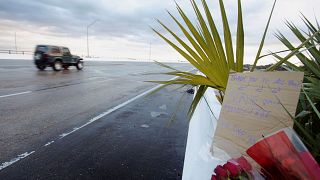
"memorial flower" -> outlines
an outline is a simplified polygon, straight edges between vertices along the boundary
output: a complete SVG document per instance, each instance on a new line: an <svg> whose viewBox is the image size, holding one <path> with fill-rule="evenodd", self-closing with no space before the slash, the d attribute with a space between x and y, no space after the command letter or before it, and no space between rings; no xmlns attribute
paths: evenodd
<svg viewBox="0 0 320 180"><path fill-rule="evenodd" d="M251 171L252 169L252 167L250 163L242 156L236 159L231 159L231 161L233 161L237 162L242 169L247 172Z"/></svg>
<svg viewBox="0 0 320 180"><path fill-rule="evenodd" d="M220 165L216 167L214 171L216 174L217 179L229 178L227 177L229 177L228 172L223 166Z"/></svg>
<svg viewBox="0 0 320 180"><path fill-rule="evenodd" d="M223 168L227 170L230 174L230 176L234 177L238 176L241 172L241 168L240 165L234 164L230 162L227 162L227 163L223 165Z"/></svg>
<svg viewBox="0 0 320 180"><path fill-rule="evenodd" d="M247 150L247 154L254 160L259 164L264 171L267 178L276 179L281 179L286 180L297 179L320 180L320 168L318 164L314 159L310 153L305 147L299 138L292 129L287 128L267 137L264 138L252 146Z"/></svg>
<svg viewBox="0 0 320 180"><path fill-rule="evenodd" d="M218 165L214 170L215 175L212 175L211 180L216 180L214 179L220 180L229 179L233 180L234 179L243 179L246 178L247 180L250 175L247 173L252 169L250 164L242 157L239 158L230 160L223 165Z"/></svg>
<svg viewBox="0 0 320 180"><path fill-rule="evenodd" d="M220 180L228 179L232 180L245 179L275 179L288 180L297 179L320 180L320 168L318 164L303 144L299 138L291 128L285 128L262 139L246 150L247 154L260 166L253 166L245 157L233 158L227 161L224 165L220 165L215 168L214 173L216 173L210 178Z"/></svg>

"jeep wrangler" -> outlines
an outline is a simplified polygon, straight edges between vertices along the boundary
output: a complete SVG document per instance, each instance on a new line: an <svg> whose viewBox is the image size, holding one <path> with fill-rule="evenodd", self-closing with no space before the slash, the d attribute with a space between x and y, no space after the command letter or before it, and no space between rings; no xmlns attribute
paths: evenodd
<svg viewBox="0 0 320 180"><path fill-rule="evenodd" d="M34 62L36 66L39 70L43 70L47 67L50 66L52 67L54 71L60 71L63 69L68 69L70 65L71 66L76 66L77 70L82 70L84 66L83 59L78 56L72 55L67 47L58 46L46 45L37 45L34 54Z"/></svg>

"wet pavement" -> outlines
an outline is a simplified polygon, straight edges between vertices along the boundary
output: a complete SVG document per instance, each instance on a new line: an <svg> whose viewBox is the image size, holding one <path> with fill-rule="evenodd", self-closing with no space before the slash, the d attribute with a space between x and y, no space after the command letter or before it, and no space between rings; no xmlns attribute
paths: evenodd
<svg viewBox="0 0 320 180"><path fill-rule="evenodd" d="M153 64L149 63L115 62L88 62L85 71L72 70L59 72L48 70L41 72L34 69L33 65L29 65L27 61L22 61L16 64L4 63L0 64L0 161L0 167L2 162L11 162L25 154L30 155L0 170L0 179L180 179L181 177L186 139L188 122L185 116L188 107L193 95L186 94L175 122L169 124L170 116L176 108L180 98L185 93L186 89L175 91L171 88L165 88L156 94L135 100L97 119L97 116L142 93L155 85L142 82L151 79L169 79L170 77L152 75L148 76L142 75L149 72L159 72L164 70ZM175 64L176 67L187 70L190 66L183 64ZM94 118L98 120L81 127ZM29 92L24 94L16 94L20 92ZM75 131L64 136L64 133Z"/></svg>

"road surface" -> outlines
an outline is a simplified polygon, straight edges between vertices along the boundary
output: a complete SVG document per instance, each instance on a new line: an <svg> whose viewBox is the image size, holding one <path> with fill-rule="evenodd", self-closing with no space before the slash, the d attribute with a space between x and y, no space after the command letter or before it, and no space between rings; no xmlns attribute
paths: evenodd
<svg viewBox="0 0 320 180"><path fill-rule="evenodd" d="M84 71L78 71L74 68L56 73L49 68L45 71L37 71L30 60L0 60L0 179L180 179L182 170L188 124L185 114L193 96L185 93L186 87L175 91L176 87L166 88L153 95L143 96L156 85L142 82L148 80L166 80L172 78L162 75L143 75L147 73L160 72L164 69L152 63L138 62L87 62ZM170 117L176 108L177 104L181 104L177 114L176 120L170 123ZM188 64L170 64L180 69L187 70L191 68ZM180 102L180 96L184 97Z"/></svg>

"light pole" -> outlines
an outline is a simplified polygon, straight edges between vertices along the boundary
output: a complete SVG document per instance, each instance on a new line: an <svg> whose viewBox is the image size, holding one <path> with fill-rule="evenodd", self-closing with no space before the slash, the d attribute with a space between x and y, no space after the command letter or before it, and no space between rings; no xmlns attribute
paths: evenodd
<svg viewBox="0 0 320 180"><path fill-rule="evenodd" d="M95 20L88 25L87 26L87 57L89 57L89 38L88 40L89 32L89 27L96 23L98 20L97 18L96 20Z"/></svg>
<svg viewBox="0 0 320 180"><path fill-rule="evenodd" d="M151 53L152 43L150 41L149 48L149 61L151 61Z"/></svg>
<svg viewBox="0 0 320 180"><path fill-rule="evenodd" d="M15 34L15 49L17 55L17 46L16 35L16 31Z"/></svg>

